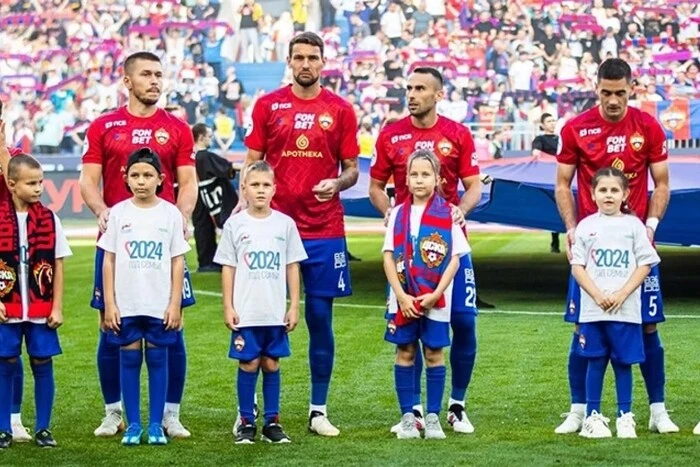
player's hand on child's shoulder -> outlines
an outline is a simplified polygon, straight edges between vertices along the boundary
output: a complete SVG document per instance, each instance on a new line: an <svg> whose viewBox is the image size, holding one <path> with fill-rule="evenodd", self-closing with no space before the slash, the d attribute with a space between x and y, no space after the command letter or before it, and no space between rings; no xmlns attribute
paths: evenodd
<svg viewBox="0 0 700 467"><path fill-rule="evenodd" d="M48 327L52 329L56 329L63 324L63 316L61 308L53 308L51 313L47 319L47 323Z"/></svg>
<svg viewBox="0 0 700 467"><path fill-rule="evenodd" d="M466 224L466 220L464 212L463 213L461 209L458 205L450 204L451 210L452 220L455 225L462 227Z"/></svg>
<svg viewBox="0 0 700 467"><path fill-rule="evenodd" d="M110 208L106 208L100 212L98 216L98 226L101 233L105 233L106 229L107 231L107 226L110 213Z"/></svg>
<svg viewBox="0 0 700 467"><path fill-rule="evenodd" d="M224 309L224 323L228 329L233 331L237 331L238 329L237 325L239 324L240 320L239 316L233 307L234 306L226 306Z"/></svg>
<svg viewBox="0 0 700 467"><path fill-rule="evenodd" d="M6 315L6 309L4 303L0 302L0 323L3 323L7 321L8 319Z"/></svg>
<svg viewBox="0 0 700 467"><path fill-rule="evenodd" d="M572 249L575 243L575 234L576 228L572 228L567 230L566 235L566 253L568 261L572 261L573 258Z"/></svg>
<svg viewBox="0 0 700 467"><path fill-rule="evenodd" d="M291 332L295 329L298 324L299 318L299 308L296 306L290 306L286 314L285 319L286 332Z"/></svg>
<svg viewBox="0 0 700 467"><path fill-rule="evenodd" d="M179 330L181 325L181 320L182 318L180 306L173 306L169 305L165 313L164 319L165 329L168 330Z"/></svg>

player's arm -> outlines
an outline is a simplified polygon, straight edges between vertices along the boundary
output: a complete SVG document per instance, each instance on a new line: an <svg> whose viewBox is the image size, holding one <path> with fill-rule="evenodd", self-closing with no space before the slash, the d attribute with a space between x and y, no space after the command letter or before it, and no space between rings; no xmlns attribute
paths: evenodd
<svg viewBox="0 0 700 467"><path fill-rule="evenodd" d="M337 180L337 187L336 192L340 192L348 189L355 185L359 178L358 157L341 160L341 172Z"/></svg>
<svg viewBox="0 0 700 467"><path fill-rule="evenodd" d="M176 173L178 188L178 195L176 205L184 218L188 220L191 216L197 200L198 192L198 188L196 174L196 170L194 166L177 166Z"/></svg>
<svg viewBox="0 0 700 467"><path fill-rule="evenodd" d="M650 164L651 175L655 185L649 204L647 220L647 232L650 240L652 240L660 219L662 219L666 211L670 198L669 173L668 161L661 161Z"/></svg>
<svg viewBox="0 0 700 467"><path fill-rule="evenodd" d="M299 318L300 294L300 274L299 263L294 262L287 265L286 268L287 283L290 303L288 311L285 320L285 324L288 332L293 331L297 326Z"/></svg>
<svg viewBox="0 0 700 467"><path fill-rule="evenodd" d="M387 146L385 143L386 137L386 133L382 131L379 135L375 144L375 149L374 160L370 169L370 179L369 192L370 202L380 214L384 217L385 225L387 224L391 210L391 204L390 199L385 189L393 170L393 166L387 150Z"/></svg>
<svg viewBox="0 0 700 467"><path fill-rule="evenodd" d="M105 232L109 213L109 209L104 200L100 187L100 181L102 177L102 165L94 163L83 163L79 179L79 184L81 196L88 207L98 219L98 224L101 232Z"/></svg>
<svg viewBox="0 0 700 467"><path fill-rule="evenodd" d="M555 190L555 199L558 211L566 229L567 239L566 245L567 257L571 260L571 248L575 241L574 233L576 226L576 213L575 202L571 185L577 167L569 164L557 163L557 170Z"/></svg>
<svg viewBox="0 0 700 467"><path fill-rule="evenodd" d="M459 208L465 218L477 205L481 198L481 190L482 186L479 174L466 177L462 178L462 183L465 189L465 193L461 196Z"/></svg>
<svg viewBox="0 0 700 467"><path fill-rule="evenodd" d="M387 182L373 178L370 178L369 191L369 197L371 203L379 213L383 215L386 223L391 210L391 204L390 199L386 192L386 188Z"/></svg>
<svg viewBox="0 0 700 467"><path fill-rule="evenodd" d="M333 198L336 194L353 186L357 183L359 177L358 162L359 149L356 131L358 127L356 115L350 106L343 107L338 128L341 133L340 138L340 152L337 156L341 164L341 173L336 179L326 179L322 180L316 185L312 189L316 197L320 201L327 201Z"/></svg>
<svg viewBox="0 0 700 467"><path fill-rule="evenodd" d="M460 138L460 150L458 162L458 175L465 189L465 194L461 197L459 205L459 212L453 212L453 216L458 221L458 225L464 224L465 218L476 206L480 200L481 196L481 181L479 165L473 138L470 131L466 130Z"/></svg>
<svg viewBox="0 0 700 467"><path fill-rule="evenodd" d="M179 255L171 258L171 294L164 318L165 330L178 330L181 326L181 309L182 291L184 279L184 263L185 265L184 255Z"/></svg>

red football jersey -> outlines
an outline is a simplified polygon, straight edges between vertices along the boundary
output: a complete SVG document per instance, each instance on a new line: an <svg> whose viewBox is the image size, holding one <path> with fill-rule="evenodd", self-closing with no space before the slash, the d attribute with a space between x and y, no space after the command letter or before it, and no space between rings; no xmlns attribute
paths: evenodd
<svg viewBox="0 0 700 467"><path fill-rule="evenodd" d="M611 166L624 172L629 181L630 189L629 204L634 213L642 220L646 220L648 203L648 177L650 164L667 160L668 157L665 132L657 120L649 114L636 108L628 107L627 114L621 121L613 123L602 118L598 105L569 120L561 130L557 162L576 166L578 191L577 198L577 215L579 220L597 212L598 208L592 198L591 182L597 169Z"/></svg>
<svg viewBox="0 0 700 467"><path fill-rule="evenodd" d="M91 123L87 130L82 162L102 165L103 195L106 205L110 207L132 196L125 183L123 177L129 155L141 148L148 147L160 157L164 175L163 189L159 196L171 203L175 203L174 183L176 179L177 166L195 166L193 135L187 123L163 109L158 109L154 115L143 118L131 115L125 106L100 116Z"/></svg>
<svg viewBox="0 0 700 467"><path fill-rule="evenodd" d="M437 123L431 128L426 129L414 127L410 115L389 125L380 132L376 144L376 152L370 172L370 177L386 183L393 175L396 194L396 203L402 203L409 195L407 183L407 162L410 155L417 150L424 149L433 151L441 162L442 191L446 200L454 204L459 204L460 198L458 192L459 181L464 178L479 174L478 160L471 132L464 125L442 116L438 116Z"/></svg>
<svg viewBox="0 0 700 467"><path fill-rule="evenodd" d="M262 96L255 104L252 116L253 126L245 140L247 148L264 153L264 158L275 170L276 193L273 199L272 207L290 216L295 221L303 239L337 238L345 235L342 206L339 195L326 202L320 202L315 198L312 188L323 179L338 177L341 160L357 158L359 151L357 136L357 120L351 105L339 96L325 89L314 99L304 100L294 96L290 85Z"/></svg>

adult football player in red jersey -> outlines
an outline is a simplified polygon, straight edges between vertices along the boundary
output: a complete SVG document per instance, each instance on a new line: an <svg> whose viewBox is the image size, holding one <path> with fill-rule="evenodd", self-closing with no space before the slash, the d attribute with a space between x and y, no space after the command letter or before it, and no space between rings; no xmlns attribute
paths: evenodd
<svg viewBox="0 0 700 467"><path fill-rule="evenodd" d="M23 424L21 420L21 407L23 396L24 376L22 356L17 359L14 379L11 421L12 435L13 442L27 442L32 439L27 429ZM10 158L22 153L21 149L7 146L5 138L5 122L1 119L3 107L2 101L0 101L0 196L10 196L10 192L7 188L2 172L2 167L7 167L9 163Z"/></svg>
<svg viewBox="0 0 700 467"><path fill-rule="evenodd" d="M598 169L611 166L620 170L628 177L630 187L629 206L640 219L646 221L648 237L653 241L655 231L666 210L669 200L669 178L665 132L656 119L647 113L627 105L631 90L631 70L625 60L607 59L598 69L597 93L601 104L569 120L562 128L558 156L556 191L556 202L567 231L567 252L569 256L577 221L598 211L590 193L591 179ZM662 433L678 432L678 428L670 419L664 403L665 370L664 351L655 326L664 319L658 267L654 267L642 287L642 316L644 327L645 362L640 365L650 401L649 430ZM576 349L585 343L585 336L580 336L576 327L570 349L568 369L572 401L571 409L564 421L554 432L561 434L578 432L581 428L584 420L586 396L585 384L588 361L579 356ZM569 292L565 309L565 321L578 323L580 291L574 280L570 279ZM648 197L648 173L654 181L654 189L650 201ZM571 185L575 174L577 179L578 192L575 204Z"/></svg>
<svg viewBox="0 0 700 467"><path fill-rule="evenodd" d="M396 203L402 203L409 195L407 181L407 159L414 151L423 149L433 151L441 161L442 192L446 200L453 204L453 215L457 222L465 224L465 216L478 204L481 194L478 163L471 133L465 126L437 114L436 105L444 96L442 75L434 68L415 68L409 78L407 88L408 107L410 115L387 126L380 132L376 145L376 158L373 162L370 173L371 178L369 192L371 201L377 210L386 216L391 210L390 201L384 189L388 181L393 175L396 193ZM476 347L475 321L477 312L475 281L471 255L461 257L460 267L454 281L451 322L453 337L450 354L450 363L452 371L452 390L448 408L448 421L456 432L472 433L474 429L465 412L465 400L475 361ZM420 400L420 377L422 369L422 359L418 356L415 363L415 373L414 415L422 424L422 410ZM458 184L461 179L466 191L460 200L458 192ZM389 299L390 306L394 306L395 300Z"/></svg>
<svg viewBox="0 0 700 467"><path fill-rule="evenodd" d="M306 32L298 35L290 42L287 63L293 74L293 84L262 96L255 104L252 116L253 126L245 140L248 150L246 164L265 159L275 170L276 192L271 207L291 216L296 222L308 256L300 265L305 287L305 317L310 336L309 359L311 374L311 400L309 414L309 430L324 436L338 436L339 430L328 421L326 406L328 390L334 362L334 342L332 324L333 298L351 295L351 290L342 207L338 193L353 186L358 180L357 158L359 151L356 135L357 127L356 117L350 104L335 94L321 87L319 80L321 71L325 65L323 41L317 34Z"/></svg>
<svg viewBox="0 0 700 467"><path fill-rule="evenodd" d="M82 198L98 219L99 229L103 233L109 220L110 207L132 196L124 180L124 169L129 155L141 148L148 147L160 156L165 177L161 197L170 202L175 203L185 219L189 219L197 199L197 186L192 134L187 124L170 113L155 106L161 95L163 83L163 70L159 57L149 52L139 52L129 56L124 63L124 84L130 93L127 105L97 118L87 129L80 183ZM116 434L122 426L119 361L121 350L105 341L104 320L104 303L102 293L102 265L104 252L97 248L95 266L95 284L91 306L99 310L101 335L97 358L100 381L106 408L106 416L95 432L95 436L110 436ZM179 408L184 388L186 365L185 347L181 331L177 345L168 348L168 392L163 426L170 437L187 437L191 434L179 422ZM183 307L195 303L187 271L183 288ZM180 185L176 201L174 186L175 181ZM100 191L100 179L105 187Z"/></svg>

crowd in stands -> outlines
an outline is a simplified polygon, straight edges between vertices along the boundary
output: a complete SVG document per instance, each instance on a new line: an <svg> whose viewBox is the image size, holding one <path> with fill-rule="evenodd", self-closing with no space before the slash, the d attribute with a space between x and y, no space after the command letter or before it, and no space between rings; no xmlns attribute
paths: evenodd
<svg viewBox="0 0 700 467"><path fill-rule="evenodd" d="M346 96L357 110L363 152L371 151L372 141L383 121L405 113L405 80L412 67L426 64L440 67L447 78L444 101L438 106L441 113L472 126L481 157L486 159L503 150L525 148L535 133L542 113L556 114L560 122L595 103L594 89L597 66L608 57L622 57L632 65L635 75L633 104L677 98L700 99L700 0L603 0L583 1L525 0L290 0L286 11L266 11L266 3L253 0L4 0L0 6L0 97L4 102L10 140L28 151L44 153L80 152L85 128L97 115L124 103L120 64L125 56L137 50L156 50L162 55L166 70L162 105L175 107L190 124L203 122L215 129L216 146L225 153L244 135L253 103L262 90L237 78L236 63L284 61L289 40L299 30L319 31L325 39L328 62L323 84Z"/></svg>

